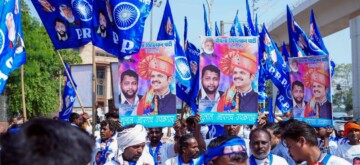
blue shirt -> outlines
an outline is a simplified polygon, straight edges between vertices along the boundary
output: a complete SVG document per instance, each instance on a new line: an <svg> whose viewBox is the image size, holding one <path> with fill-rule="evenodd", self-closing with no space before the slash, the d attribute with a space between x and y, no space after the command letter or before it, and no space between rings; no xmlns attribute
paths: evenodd
<svg viewBox="0 0 360 165"><path fill-rule="evenodd" d="M292 159L288 153L288 149L285 147L280 143L277 146L271 150L271 154L272 154L282 157L287 161L289 165L296 165L295 161Z"/></svg>

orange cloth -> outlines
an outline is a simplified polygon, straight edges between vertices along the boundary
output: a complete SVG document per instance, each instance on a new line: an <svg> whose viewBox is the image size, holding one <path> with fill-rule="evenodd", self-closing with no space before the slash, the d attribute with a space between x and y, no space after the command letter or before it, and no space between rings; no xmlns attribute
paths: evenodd
<svg viewBox="0 0 360 165"><path fill-rule="evenodd" d="M345 137L349 136L348 135L348 132L353 129L356 129L360 131L360 125L355 123L348 123L343 127L345 127L344 136Z"/></svg>
<svg viewBox="0 0 360 165"><path fill-rule="evenodd" d="M313 69L309 69L305 74L303 79L304 85L308 88L312 88L313 83L316 82L326 87L330 86L329 85L329 76L327 72L323 70Z"/></svg>
<svg viewBox="0 0 360 165"><path fill-rule="evenodd" d="M140 77L147 80L150 79L152 70L153 71L156 71L166 75L168 76L172 76L173 75L174 67L173 59L170 58L170 57L162 55L151 55L149 56L148 56L140 62L137 68L138 72Z"/></svg>
<svg viewBox="0 0 360 165"><path fill-rule="evenodd" d="M230 76L233 74L233 70L235 67L243 69L247 71L251 74L255 74L257 70L257 60L255 56L249 53L240 51L232 51L227 54L220 59L220 71L226 75Z"/></svg>

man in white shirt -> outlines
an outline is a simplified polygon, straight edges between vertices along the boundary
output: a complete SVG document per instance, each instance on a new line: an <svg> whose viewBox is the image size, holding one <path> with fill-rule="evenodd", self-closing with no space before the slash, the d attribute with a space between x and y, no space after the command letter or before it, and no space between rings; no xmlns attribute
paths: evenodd
<svg viewBox="0 0 360 165"><path fill-rule="evenodd" d="M334 155L341 157L345 159L350 162L353 162L353 159L356 157L360 157L360 125L355 122L350 122L345 125L345 129L344 134L346 138L347 136L348 142L340 145L334 153Z"/></svg>
<svg viewBox="0 0 360 165"><path fill-rule="evenodd" d="M319 148L318 145L317 137L315 129L308 124L304 122L292 119L291 119L283 123L283 131L284 131L282 135L283 143L288 149L291 157L293 158L295 162L304 162L301 164L313 164L321 162L325 165L350 165L350 163L343 159L339 157L331 155L326 153L322 153Z"/></svg>
<svg viewBox="0 0 360 165"><path fill-rule="evenodd" d="M271 149L271 136L269 132L266 129L262 128L255 128L250 134L250 146L252 154L248 160L249 164L254 165L288 165L287 161L283 158L279 156L270 153Z"/></svg>
<svg viewBox="0 0 360 165"><path fill-rule="evenodd" d="M167 165L198 165L202 164L203 157L201 156L199 156L199 149L198 144L194 136L190 134L188 134L181 136L178 142L179 142L178 153L180 154L176 157L171 159L169 159L164 163Z"/></svg>
<svg viewBox="0 0 360 165"><path fill-rule="evenodd" d="M175 153L176 147L177 146L173 143L164 143L164 145L161 141L162 135L163 137L162 128L160 127L158 128L149 128L148 133L148 137L150 141L151 142L147 142L148 150L145 150L145 152L149 152L149 153L153 158L155 165L159 165L164 164L166 160L170 159L177 156L176 151Z"/></svg>

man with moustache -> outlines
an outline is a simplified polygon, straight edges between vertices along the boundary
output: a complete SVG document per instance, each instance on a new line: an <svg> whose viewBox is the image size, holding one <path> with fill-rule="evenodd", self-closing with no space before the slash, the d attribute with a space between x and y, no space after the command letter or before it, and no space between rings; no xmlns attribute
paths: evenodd
<svg viewBox="0 0 360 165"><path fill-rule="evenodd" d="M137 95L138 85L139 78L137 73L134 71L129 69L123 72L120 77L120 84L121 92L119 95L119 102L120 106L119 107L120 115L123 116L132 116L136 115L136 109L138 104L141 97L140 95Z"/></svg>
<svg viewBox="0 0 360 165"><path fill-rule="evenodd" d="M347 136L348 142L345 143L338 146L338 147L334 153L334 155L341 157L345 159L350 162L352 162L356 157L360 157L360 126L358 123L354 122L349 122L345 124L345 128L344 135L346 138Z"/></svg>
<svg viewBox="0 0 360 165"><path fill-rule="evenodd" d="M177 156L176 149L177 149L176 144L170 143L163 143L162 144L161 139L163 136L162 128L160 127L156 128L149 128L148 133L148 137L150 141L150 142L147 143L149 150L144 152L150 152L148 153L152 156L155 163L155 165L158 165L165 164L165 161L172 158Z"/></svg>
<svg viewBox="0 0 360 165"><path fill-rule="evenodd" d="M271 136L269 132L266 129L262 128L257 128L253 130L252 130L250 134L250 146L252 155L250 156L248 164L253 165L288 165L287 161L283 158L279 156L270 153L271 149Z"/></svg>
<svg viewBox="0 0 360 165"><path fill-rule="evenodd" d="M203 53L202 51L201 56L205 57L209 56L214 57L218 56L214 54L214 40L211 38L206 38L203 44L203 49L202 47Z"/></svg>
<svg viewBox="0 0 360 165"><path fill-rule="evenodd" d="M176 96L170 92L170 85L172 81L173 70L174 70L173 60L169 57L162 55L153 55L147 57L140 62L138 66L138 70L139 76L145 79L150 79L151 87L141 99L138 106L137 113L139 115L167 114L176 114Z"/></svg>
<svg viewBox="0 0 360 165"><path fill-rule="evenodd" d="M107 22L104 11L103 10L99 10L99 14L98 21L99 25L97 29L96 28L96 32L100 37L104 38L107 37L106 26L107 28Z"/></svg>
<svg viewBox="0 0 360 165"><path fill-rule="evenodd" d="M75 21L75 18L72 12L71 8L64 4L63 4L59 6L60 14L63 18L65 18L67 22L68 22L70 26L77 25L81 24L80 23L80 22Z"/></svg>
<svg viewBox="0 0 360 165"><path fill-rule="evenodd" d="M105 120L100 123L100 138L96 138L95 150L92 163L90 163L94 165L103 164L111 164L112 160L113 159L117 157L118 149L118 143L116 137L117 137L116 132L116 125L114 121L110 120Z"/></svg>
<svg viewBox="0 0 360 165"><path fill-rule="evenodd" d="M181 136L178 142L179 142L178 153L179 154L177 157L170 159L169 159L164 163L167 165L195 165L202 164L203 158L202 156L199 156L199 150L198 143L194 136L190 134L186 134L186 135Z"/></svg>
<svg viewBox="0 0 360 165"><path fill-rule="evenodd" d="M168 35L173 35L173 25L172 25L170 17L168 17L166 24L164 26L165 30Z"/></svg>
<svg viewBox="0 0 360 165"><path fill-rule="evenodd" d="M66 27L64 21L60 20L62 19L56 18L54 23L55 27L56 32L57 30L56 39L60 41L65 41L69 39L69 35L66 32Z"/></svg>
<svg viewBox="0 0 360 165"><path fill-rule="evenodd" d="M305 117L320 118L332 119L332 106L331 102L327 99L327 93L329 85L329 76L327 72L323 70L311 69L304 75L304 79L305 85L309 88L311 88L313 92L313 96L308 102L305 109Z"/></svg>
<svg viewBox="0 0 360 165"><path fill-rule="evenodd" d="M221 97L218 104L217 108L217 112L257 112L258 106L258 93L253 90L252 86L252 82L255 78L255 75L257 71L257 60L255 56L251 54L245 52L237 51L231 51L220 60L220 69L223 74L230 76L232 76L233 81L230 86L227 90Z"/></svg>
<svg viewBox="0 0 360 165"><path fill-rule="evenodd" d="M47 0L38 0L38 1L41 5L42 6L42 10L44 10L46 12L53 12L57 9L51 5Z"/></svg>
<svg viewBox="0 0 360 165"><path fill-rule="evenodd" d="M199 92L200 103L199 104L199 111L211 111L211 109L215 106L217 102L220 98L223 93L224 92L218 91L218 90L220 79L220 70L215 66L210 64L210 65L205 66L202 70L201 79L202 88Z"/></svg>
<svg viewBox="0 0 360 165"><path fill-rule="evenodd" d="M304 87L303 83L297 80L292 83L292 94L294 102L294 106L292 111L293 117L304 117L304 111L307 103L308 102L304 101Z"/></svg>

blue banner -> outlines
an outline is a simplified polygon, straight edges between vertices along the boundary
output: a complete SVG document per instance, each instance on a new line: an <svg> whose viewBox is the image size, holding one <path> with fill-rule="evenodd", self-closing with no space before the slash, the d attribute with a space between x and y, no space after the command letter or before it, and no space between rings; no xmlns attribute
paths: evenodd
<svg viewBox="0 0 360 165"><path fill-rule="evenodd" d="M220 36L221 34L218 27L216 20L215 22L215 36Z"/></svg>
<svg viewBox="0 0 360 165"><path fill-rule="evenodd" d="M302 117L298 118L295 117L294 119L301 121L303 121L314 127L325 127L323 128L330 126L332 127L333 125L333 121L331 119L317 118L306 118Z"/></svg>
<svg viewBox="0 0 360 165"><path fill-rule="evenodd" d="M232 26L230 32L230 36L244 36L240 22L238 18L238 10L237 10L235 18Z"/></svg>
<svg viewBox="0 0 360 165"><path fill-rule="evenodd" d="M226 135L226 132L224 130L224 126L222 125L214 125L210 124L212 125L208 125L208 129L209 129L207 138L209 139L214 138L215 138L222 135Z"/></svg>
<svg viewBox="0 0 360 165"><path fill-rule="evenodd" d="M140 124L148 128L162 127L166 126L170 126L174 124L176 120L176 115L151 115L147 116L120 116L120 118L122 126L125 126L133 124Z"/></svg>
<svg viewBox="0 0 360 165"><path fill-rule="evenodd" d="M55 49L77 48L86 44L91 41L91 36L92 30L91 30L93 15L93 5L92 7L93 0L74 0L70 1L62 0L46 0L48 1L31 0L40 17L44 26L47 31L49 36L53 43Z"/></svg>
<svg viewBox="0 0 360 165"><path fill-rule="evenodd" d="M152 1L141 1L119 0L96 0L93 4L94 17L93 21L93 26L92 41L94 45L104 50L109 53L121 58L128 55L135 54L140 50L143 34L145 22L151 10L152 6Z"/></svg>
<svg viewBox="0 0 360 165"><path fill-rule="evenodd" d="M258 34L255 29L254 24L253 25L251 14L248 0L246 0L246 5L247 15L247 19L249 31L249 33L251 36L255 36L258 35Z"/></svg>
<svg viewBox="0 0 360 165"><path fill-rule="evenodd" d="M26 62L26 55L23 37L21 22L21 7L20 2L22 1L16 0L9 0L0 2L0 22L1 20L0 29L0 93L2 93L5 87L9 74L16 69L22 65Z"/></svg>
<svg viewBox="0 0 360 165"><path fill-rule="evenodd" d="M211 36L212 35L211 30L208 23L207 15L205 5L203 4L204 13L204 17L205 31L205 35L207 36Z"/></svg>
<svg viewBox="0 0 360 165"><path fill-rule="evenodd" d="M268 113L269 111L268 118L268 122L271 123L275 122L275 116L272 102L272 98L269 98L269 106Z"/></svg>
<svg viewBox="0 0 360 165"><path fill-rule="evenodd" d="M205 112L201 113L201 120L199 124L205 123L208 124L216 124L220 123L226 125L239 125L237 124L246 125L256 125L258 116L258 113L244 112L236 112L220 113Z"/></svg>
<svg viewBox="0 0 360 165"><path fill-rule="evenodd" d="M191 89L191 73L188 61L186 57L186 55L183 49L180 44L180 38L173 20L172 14L169 2L169 0L167 0L162 20L158 34L157 40L175 40L175 57L176 79L176 93L177 97L178 97L189 105L190 105L191 99L190 93Z"/></svg>
<svg viewBox="0 0 360 165"><path fill-rule="evenodd" d="M69 76L65 70L64 72L64 76L65 82L63 94L63 107L61 111L59 113L59 120L61 120L68 121L70 116L72 112L73 105L76 99L76 95L75 90L77 89L74 89L70 81L70 78L74 84L75 88L77 88L77 86L73 78L70 70L68 66L69 65L65 63L65 68L68 72L69 74Z"/></svg>

